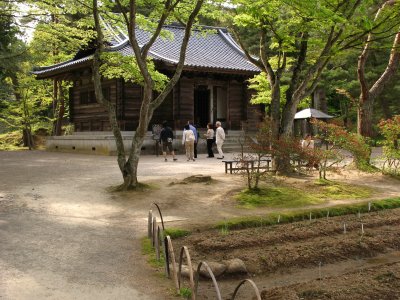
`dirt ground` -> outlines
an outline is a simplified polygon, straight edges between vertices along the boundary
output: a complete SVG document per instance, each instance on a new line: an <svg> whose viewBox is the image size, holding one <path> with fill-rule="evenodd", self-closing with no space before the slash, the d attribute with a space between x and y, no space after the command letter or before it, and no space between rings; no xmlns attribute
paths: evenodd
<svg viewBox="0 0 400 300"><path fill-rule="evenodd" d="M115 157L109 157L35 151L0 152L0 299L174 299L173 283L155 272L144 260L140 247L140 239L146 234L148 209L154 209L153 202L157 202L170 222L165 223L170 227L200 228L228 218L245 215L264 214L272 209L245 210L238 208L230 196L243 185L243 179L237 175L226 175L222 163L215 159L208 159L202 154L196 162L188 162L180 155L178 162L164 162L161 157L143 156L140 161L139 180L150 185L150 190L139 192L113 193L108 188L118 185L121 180ZM361 175L356 172L345 173L344 181L376 187L375 199L400 195L400 185L398 181L377 175ZM265 261L254 258L254 273L257 277L257 270L274 270L283 269L293 264L297 267L304 267L308 264L290 256L277 262L270 262L267 255ZM172 184L194 174L212 175L213 184L194 183L186 185ZM392 232L388 244L398 247L397 235ZM325 257L323 250L316 256L315 262ZM323 264L342 261L339 257L328 260ZM315 242L312 237L306 237L303 244ZM280 242L280 251L286 251L284 243ZM384 247L372 238L371 244ZM218 258L218 249L212 249L213 254ZM331 201L327 205L335 205L341 201ZM296 280L286 279L288 283L295 284ZM292 183L304 180L296 177ZM394 225L398 233L398 223L394 220ZM279 287L279 281L269 287ZM372 250L374 255L383 251ZM267 235L265 243L271 243ZM223 243L225 236L218 241ZM333 234L339 234L332 229Z"/></svg>

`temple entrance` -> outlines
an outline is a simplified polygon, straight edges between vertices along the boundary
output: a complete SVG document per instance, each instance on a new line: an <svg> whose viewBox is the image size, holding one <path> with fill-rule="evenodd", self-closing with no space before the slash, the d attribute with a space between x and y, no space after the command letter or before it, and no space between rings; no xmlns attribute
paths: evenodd
<svg viewBox="0 0 400 300"><path fill-rule="evenodd" d="M194 120L193 120L196 125L201 128L206 128L208 123L212 120L209 120L210 112L210 91L207 86L203 85L202 85L195 87L194 94Z"/></svg>
<svg viewBox="0 0 400 300"><path fill-rule="evenodd" d="M214 94L213 96L215 100L214 101L213 117L214 121L219 121L222 123L222 127L226 128L227 124L228 113L227 110L227 90L225 87L221 87L217 86L219 87L214 87Z"/></svg>

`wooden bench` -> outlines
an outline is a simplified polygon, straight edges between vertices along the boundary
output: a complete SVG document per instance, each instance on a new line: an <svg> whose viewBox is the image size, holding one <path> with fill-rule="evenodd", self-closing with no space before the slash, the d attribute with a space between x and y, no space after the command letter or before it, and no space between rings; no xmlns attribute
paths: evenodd
<svg viewBox="0 0 400 300"><path fill-rule="evenodd" d="M231 175L235 170L245 170L250 168L253 169L257 167L260 169L265 169L269 170L270 169L270 165L271 159L269 158L265 158L267 159L261 159L260 162L265 163L267 164L260 166L255 166L255 163L259 161L257 160L223 160L222 162L226 163L225 164L225 173L228 173L228 169Z"/></svg>

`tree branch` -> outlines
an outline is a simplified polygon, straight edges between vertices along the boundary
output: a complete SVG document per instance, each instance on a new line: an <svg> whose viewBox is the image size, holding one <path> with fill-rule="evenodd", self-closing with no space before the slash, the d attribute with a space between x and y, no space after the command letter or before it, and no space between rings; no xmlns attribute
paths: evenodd
<svg viewBox="0 0 400 300"><path fill-rule="evenodd" d="M370 94L372 98L374 98L381 93L384 88L391 79L396 72L399 66L400 58L400 29L399 27L399 32L396 34L388 63L388 64L385 70L381 76L374 84L369 91Z"/></svg>
<svg viewBox="0 0 400 300"><path fill-rule="evenodd" d="M187 47L189 42L190 37L193 24L203 4L204 0L197 0L196 5L194 9L190 15L188 21L186 25L185 32L182 42L180 50L180 54L179 59L175 72L173 76L167 84L163 91L153 100L150 106L150 111L154 111L158 107L171 91L180 78L183 68L185 60Z"/></svg>
<svg viewBox="0 0 400 300"><path fill-rule="evenodd" d="M357 70L358 80L360 84L361 93L360 94L360 99L362 99L362 101L368 101L369 95L370 97L370 92L368 86L365 76L365 65L367 60L370 47L372 43L371 41L372 39L372 33L371 31L368 35L367 40L363 49L363 50L358 59L358 65ZM375 21L376 21L383 10L387 5L391 5L393 2L392 0L388 0L380 7L375 15L374 20ZM396 38L393 46L395 47L396 45Z"/></svg>
<svg viewBox="0 0 400 300"><path fill-rule="evenodd" d="M230 28L232 31L242 50L245 54L248 60L261 69L264 69L264 67L260 59L255 59L249 52L245 46L242 40L239 35L234 28Z"/></svg>
<svg viewBox="0 0 400 300"><path fill-rule="evenodd" d="M169 16L171 12L177 5L180 1L181 0L177 0L174 4L172 4L172 0L167 0L165 3L164 10L161 16L156 29L155 31L148 42L142 47L142 59L146 59L149 50L159 36L163 26L164 26L165 22Z"/></svg>

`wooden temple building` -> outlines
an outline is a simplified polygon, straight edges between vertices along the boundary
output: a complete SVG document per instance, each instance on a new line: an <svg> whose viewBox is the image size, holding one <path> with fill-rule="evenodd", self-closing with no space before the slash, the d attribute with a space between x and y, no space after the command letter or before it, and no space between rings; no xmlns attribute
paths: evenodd
<svg viewBox="0 0 400 300"><path fill-rule="evenodd" d="M246 59L245 55L226 29L215 27L205 27L207 34L194 29L188 45L184 67L181 78L168 97L155 112L149 126L149 139L151 140L152 124L160 124L166 119L178 137L186 123L190 120L200 128L206 128L207 123L221 121L223 126L232 137L238 130L256 128L263 110L261 106L250 104L251 93L248 88L247 80L259 72L258 68ZM114 148L111 144L107 146L105 140L109 141L113 139L106 110L96 102L92 80L92 61L93 49L86 49L78 52L73 59L51 66L36 68L33 73L40 79L66 80L73 83L69 91L69 100L70 122L75 126L73 136L51 137L48 141L47 149L61 151L76 150L80 152L98 152L104 154L112 153ZM103 79L103 91L110 101L115 103L119 126L127 140L127 145L137 126L142 94L141 86L125 81L121 79ZM158 71L168 76L172 75L178 61L180 47L184 33L184 28L177 25L167 25L163 27L172 38L159 37L151 48L149 54L153 60ZM120 29L104 24L109 44L107 51L118 52L124 55L133 55L133 51L129 43L127 35ZM141 46L149 40L150 33L136 28L136 35Z"/></svg>

